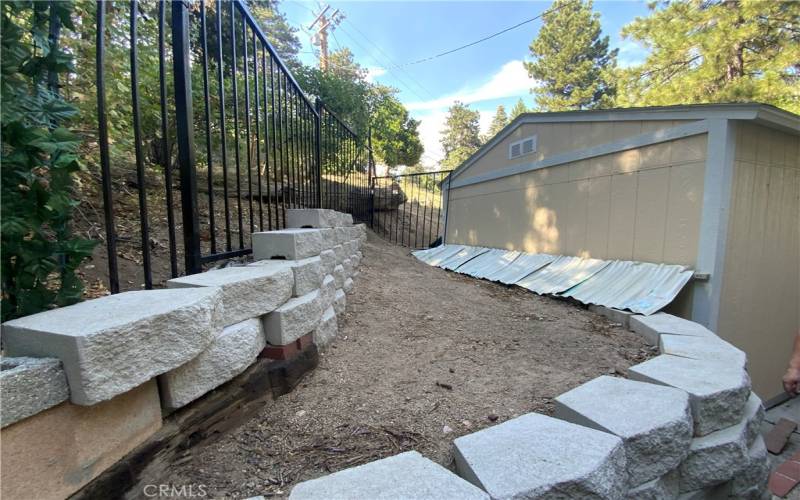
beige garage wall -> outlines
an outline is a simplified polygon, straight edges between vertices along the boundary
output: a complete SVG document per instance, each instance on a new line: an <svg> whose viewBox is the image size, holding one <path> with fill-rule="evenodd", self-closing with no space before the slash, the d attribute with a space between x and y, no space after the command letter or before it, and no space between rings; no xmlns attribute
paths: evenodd
<svg viewBox="0 0 800 500"><path fill-rule="evenodd" d="M531 163L558 154L587 148L617 141L640 134L664 130L682 124L689 123L689 121L636 121L568 123L523 124L515 129L511 134L489 151L467 170L456 178L461 180L501 168L521 163ZM511 143L537 134L537 149L534 153L510 160L508 158L508 148Z"/></svg>
<svg viewBox="0 0 800 500"><path fill-rule="evenodd" d="M790 355L793 339L800 325L800 138L757 125L742 123L737 129L737 143L718 329L718 333L748 353L751 375L756 392L766 399L782 394L781 379Z"/></svg>
<svg viewBox="0 0 800 500"><path fill-rule="evenodd" d="M447 219L447 242L520 250L537 253L552 253L609 259L621 259L694 265L697 251L706 151L706 133L677 140L533 171L451 190ZM564 125L540 125L540 130ZM617 123L605 123L605 128L612 129Z"/></svg>

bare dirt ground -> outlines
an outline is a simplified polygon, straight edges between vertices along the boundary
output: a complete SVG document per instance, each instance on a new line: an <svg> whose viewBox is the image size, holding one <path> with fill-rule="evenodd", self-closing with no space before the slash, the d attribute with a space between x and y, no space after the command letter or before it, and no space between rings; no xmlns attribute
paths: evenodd
<svg viewBox="0 0 800 500"><path fill-rule="evenodd" d="M408 250L388 243L370 234L361 271L340 322L339 336L321 356L319 367L307 376L295 391L266 405L259 414L228 435L184 457L166 471L162 483L205 485L210 497L284 496L299 482L412 449L447 467L452 467L452 439L533 411L551 414L555 396L603 373L624 376L628 367L655 354L637 336L576 305L536 295L522 289L485 282L424 265L408 254Z"/></svg>

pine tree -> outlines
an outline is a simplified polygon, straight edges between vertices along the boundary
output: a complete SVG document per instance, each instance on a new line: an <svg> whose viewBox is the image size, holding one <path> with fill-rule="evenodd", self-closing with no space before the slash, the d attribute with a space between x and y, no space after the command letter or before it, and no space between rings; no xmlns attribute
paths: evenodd
<svg viewBox="0 0 800 500"><path fill-rule="evenodd" d="M690 2L676 2L660 7L654 5L650 16L636 19L623 29L623 36L636 41L651 50L643 64L619 71L619 92L617 103L624 106L664 105L694 103L753 101L768 103L798 113L800 109L800 2L694 0Z"/></svg>
<svg viewBox="0 0 800 500"><path fill-rule="evenodd" d="M493 137L503 129L510 121L503 105L499 105L493 118L487 133L487 140Z"/></svg>
<svg viewBox="0 0 800 500"><path fill-rule="evenodd" d="M440 142L444 150L445 156L440 165L446 168L456 168L473 154L481 145L479 121L480 115L478 111L472 110L466 105L457 101L448 109L449 113L445 123L445 127L441 134Z"/></svg>
<svg viewBox="0 0 800 500"><path fill-rule="evenodd" d="M509 120L512 121L518 116L529 111L521 97L517 102L512 109L510 113Z"/></svg>
<svg viewBox="0 0 800 500"><path fill-rule="evenodd" d="M538 107L546 111L557 111L577 109L590 109L611 105L614 89L609 72L616 64L617 49L609 51L609 36L601 37L600 14L592 11L592 0L555 0L549 10L543 17L544 23L537 36L529 48L534 61L525 63L529 76L540 82L540 86L531 90L535 94Z"/></svg>

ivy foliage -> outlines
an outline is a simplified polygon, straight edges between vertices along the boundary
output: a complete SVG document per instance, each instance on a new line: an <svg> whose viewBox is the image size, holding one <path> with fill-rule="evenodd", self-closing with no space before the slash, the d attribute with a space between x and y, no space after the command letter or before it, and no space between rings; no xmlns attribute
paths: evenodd
<svg viewBox="0 0 800 500"><path fill-rule="evenodd" d="M64 28L74 29L71 19L72 2L5 1L1 3L2 15L2 130L1 172L2 192L2 258L0 262L2 278L2 321L77 302L81 299L83 286L75 271L81 262L91 254L96 242L72 236L70 229L71 214L77 204L72 195L73 174L80 169L77 152L81 140L65 126L77 110L62 99L54 89L57 75L73 71L72 56L57 47L55 38L50 36L50 19L57 19Z"/></svg>

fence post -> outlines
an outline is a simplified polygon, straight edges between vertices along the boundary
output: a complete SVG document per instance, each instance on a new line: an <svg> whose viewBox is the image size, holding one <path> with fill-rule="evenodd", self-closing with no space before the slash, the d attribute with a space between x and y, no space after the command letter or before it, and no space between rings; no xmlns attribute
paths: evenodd
<svg viewBox="0 0 800 500"><path fill-rule="evenodd" d="M316 112L315 119L315 148L316 172L316 181L317 185L316 200L316 205L318 208L322 208L322 175L321 152L321 122L322 110L321 101L317 98L315 101L315 108Z"/></svg>
<svg viewBox="0 0 800 500"><path fill-rule="evenodd" d="M373 171L373 156L371 136L371 125L368 129L368 135L367 139L368 143L368 170L369 204L369 214L370 228L374 228L374 195L375 195Z"/></svg>
<svg viewBox="0 0 800 500"><path fill-rule="evenodd" d="M197 203L197 190L195 164L191 76L190 57L189 9L186 0L172 2L172 34L177 142L181 189L181 200L184 240L185 262L186 275L202 272L199 230L199 217Z"/></svg>

